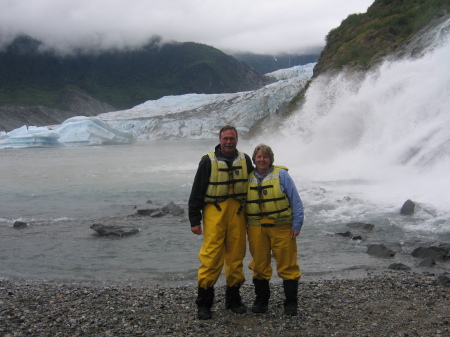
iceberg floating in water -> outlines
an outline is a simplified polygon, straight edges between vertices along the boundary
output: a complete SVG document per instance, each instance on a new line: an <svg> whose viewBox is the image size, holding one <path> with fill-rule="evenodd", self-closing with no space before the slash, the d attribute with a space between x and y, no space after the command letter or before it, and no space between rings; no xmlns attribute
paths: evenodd
<svg viewBox="0 0 450 337"><path fill-rule="evenodd" d="M24 125L21 127L3 135L0 142L0 147L4 148L8 148L12 147L16 148L27 147L46 147L61 146L62 144L58 142L59 135L55 132L51 130L46 127L38 127L32 126L28 127Z"/></svg>
<svg viewBox="0 0 450 337"><path fill-rule="evenodd" d="M63 146L86 146L97 145L120 144L127 144L134 143L135 139L131 133L118 130L112 128L98 118L77 116L69 119L62 123L60 126L53 130L47 127L23 126L8 133L2 134L0 140L0 148L46 147Z"/></svg>
<svg viewBox="0 0 450 337"><path fill-rule="evenodd" d="M115 129L107 125L106 123L99 119L94 117L73 117L64 122L55 130L60 136L59 141L67 145L96 145L119 144L125 144L134 143L135 139L131 133Z"/></svg>

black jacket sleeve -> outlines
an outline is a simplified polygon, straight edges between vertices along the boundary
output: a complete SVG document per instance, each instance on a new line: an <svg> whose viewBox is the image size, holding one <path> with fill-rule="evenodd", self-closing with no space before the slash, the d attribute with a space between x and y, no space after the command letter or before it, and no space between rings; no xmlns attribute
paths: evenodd
<svg viewBox="0 0 450 337"><path fill-rule="evenodd" d="M191 227L197 226L201 224L202 216L202 211L204 204L204 196L209 183L209 181L211 170L211 162L209 157L210 156L206 155L201 158L196 175L195 176L191 192L189 199L188 206L189 219Z"/></svg>

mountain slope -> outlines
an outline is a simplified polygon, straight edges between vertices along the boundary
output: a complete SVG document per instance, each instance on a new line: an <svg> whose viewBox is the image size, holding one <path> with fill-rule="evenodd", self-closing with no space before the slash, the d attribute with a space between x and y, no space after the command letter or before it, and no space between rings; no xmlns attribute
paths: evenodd
<svg viewBox="0 0 450 337"><path fill-rule="evenodd" d="M0 105L40 105L52 108L61 108L57 99L61 90L69 86L77 88L95 99L106 103L117 109L129 108L148 100L168 95L177 95L189 93L226 93L257 89L266 83L262 76L245 64L212 47L192 42L181 43L161 44L157 38L140 49L123 51L112 51L96 54L58 55L50 51L40 52L41 43L28 37L19 37L0 54Z"/></svg>
<svg viewBox="0 0 450 337"><path fill-rule="evenodd" d="M212 47L192 42L181 43L161 44L159 39L155 39L139 49L131 50L116 50L96 54L81 52L75 55L59 55L51 51L42 51L42 43L29 37L23 36L13 41L8 47L0 52L0 130L8 131L23 125L41 126L61 123L66 119L77 115L92 116L106 112L130 108L149 100L153 100L165 96L193 93L230 93L258 89L271 82L248 65Z"/></svg>
<svg viewBox="0 0 450 337"><path fill-rule="evenodd" d="M422 28L435 18L446 15L450 10L450 0L375 0L366 13L354 14L350 15L342 22L340 26L330 31L326 38L327 43L320 56L314 71L314 78L323 72L338 71L344 68L361 69L367 69L373 64L378 62L388 55L397 51Z"/></svg>

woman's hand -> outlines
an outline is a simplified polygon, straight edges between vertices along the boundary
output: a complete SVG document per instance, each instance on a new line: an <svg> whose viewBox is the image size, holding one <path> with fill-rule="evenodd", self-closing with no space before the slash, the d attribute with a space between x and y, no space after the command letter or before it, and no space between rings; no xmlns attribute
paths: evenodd
<svg viewBox="0 0 450 337"><path fill-rule="evenodd" d="M291 233L291 238L296 238L300 233L300 231L296 231L292 230Z"/></svg>

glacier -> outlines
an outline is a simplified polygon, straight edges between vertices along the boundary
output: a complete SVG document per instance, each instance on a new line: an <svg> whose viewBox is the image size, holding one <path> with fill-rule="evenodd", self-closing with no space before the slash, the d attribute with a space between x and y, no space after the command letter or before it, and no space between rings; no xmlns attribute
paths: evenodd
<svg viewBox="0 0 450 337"><path fill-rule="evenodd" d="M5 139L0 140L0 148L14 148L37 147L71 146L92 145L121 144L129 144L136 141L132 134L118 130L112 128L98 118L92 117L77 116L68 119L54 129L50 127L23 126L8 133L2 133L0 136Z"/></svg>
<svg viewBox="0 0 450 337"><path fill-rule="evenodd" d="M97 116L114 128L131 133L140 140L177 139L199 139L216 138L219 131L223 125L230 124L234 125L240 132L245 134L259 120L267 116L277 114L282 106L288 103L307 83L311 79L315 63L276 71L265 75L273 78L277 81L258 90L243 92L223 94L189 94L177 96L166 96L156 100L151 100L127 110L104 113Z"/></svg>
<svg viewBox="0 0 450 337"><path fill-rule="evenodd" d="M282 106L288 103L307 83L311 79L315 63L280 70L264 75L273 78L275 82L253 91L222 94L188 94L176 96L166 96L159 99L145 102L130 109L100 114L95 117L89 117L79 116L70 118L58 126L37 127L33 126L23 126L8 133L0 132L0 148L103 145L112 144L129 144L139 140L180 139L199 139L216 138L219 130L223 125L230 124L234 125L241 134L245 134L259 120L267 116L277 114Z"/></svg>

